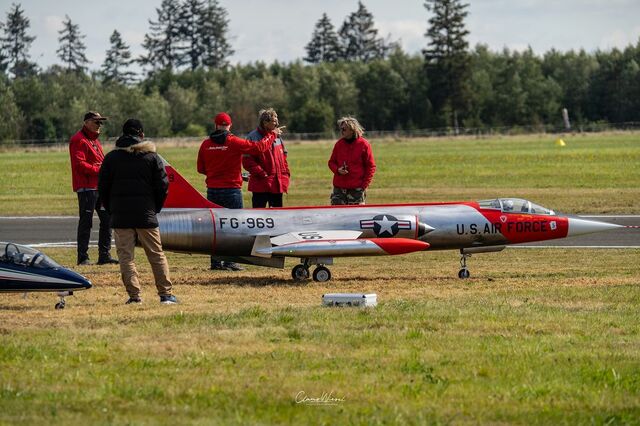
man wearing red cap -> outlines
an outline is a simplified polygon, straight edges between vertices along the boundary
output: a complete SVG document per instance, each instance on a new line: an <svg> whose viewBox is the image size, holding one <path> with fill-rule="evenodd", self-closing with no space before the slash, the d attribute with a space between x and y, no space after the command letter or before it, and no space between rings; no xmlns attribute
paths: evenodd
<svg viewBox="0 0 640 426"><path fill-rule="evenodd" d="M99 254L97 264L118 264L117 260L111 258L110 253L112 233L109 224L109 215L104 208L99 198L97 188L99 171L104 158L103 149L98 138L103 124L108 119L97 112L90 111L85 114L83 128L70 138L69 148L71 164L73 191L77 193L79 205L79 221L77 231L77 265L90 265L88 250L94 210L97 211L100 223L98 244Z"/></svg>
<svg viewBox="0 0 640 426"><path fill-rule="evenodd" d="M198 153L197 164L197 172L206 175L207 196L208 200L223 207L234 209L243 209L241 164L243 154L259 155L269 149L275 140L282 132L280 128L276 128L268 133L257 143L237 137L229 132L233 122L227 113L221 112L214 117L215 130L208 139L203 141ZM232 262L223 262L211 257L211 270L241 270L244 269Z"/></svg>

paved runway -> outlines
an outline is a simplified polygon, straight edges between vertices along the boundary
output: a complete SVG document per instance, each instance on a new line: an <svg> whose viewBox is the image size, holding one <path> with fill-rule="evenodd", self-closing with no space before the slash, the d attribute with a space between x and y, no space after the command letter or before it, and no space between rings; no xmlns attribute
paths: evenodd
<svg viewBox="0 0 640 426"><path fill-rule="evenodd" d="M69 246L75 246L76 237L77 217L73 216L49 217L0 217L0 241L7 241L40 247ZM640 229L628 228L621 228L611 231L569 238L510 246L515 248L522 247L528 248L537 247L599 247L604 248L627 247L640 248ZM599 220L622 225L640 225L640 215L608 216L593 216L585 215L580 217L587 219ZM94 216L91 241L93 245L97 244L98 230L98 219Z"/></svg>

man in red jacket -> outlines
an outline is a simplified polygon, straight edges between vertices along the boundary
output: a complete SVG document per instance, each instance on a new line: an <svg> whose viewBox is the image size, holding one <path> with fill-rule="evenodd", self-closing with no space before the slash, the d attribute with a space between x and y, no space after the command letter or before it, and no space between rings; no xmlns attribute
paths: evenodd
<svg viewBox="0 0 640 426"><path fill-rule="evenodd" d="M198 153L197 164L197 172L206 175L207 196L208 200L223 207L234 209L243 209L241 164L243 154L258 155L270 149L275 139L281 134L281 130L277 128L267 134L257 143L237 137L229 132L232 125L231 117L227 113L221 112L214 119L216 128L209 138L203 141ZM211 270L232 270L236 271L244 269L232 262L223 262L211 256Z"/></svg>
<svg viewBox="0 0 640 426"><path fill-rule="evenodd" d="M265 208L268 203L270 207L283 207L283 194L289 190L290 173L287 161L287 154L282 139L278 136L270 149L259 155L243 155L243 166L250 174L248 188L252 193L252 208ZM247 140L258 141L276 128L280 128L277 113L272 107L259 112L259 122L258 127L247 135Z"/></svg>
<svg viewBox="0 0 640 426"><path fill-rule="evenodd" d="M98 244L99 254L97 264L117 264L118 261L110 257L111 239L111 230L109 226L109 217L99 198L97 188L99 171L104 158L103 149L98 138L102 125L108 118L101 116L98 112L90 111L84 115L84 124L81 130L71 137L69 147L72 175L72 183L73 189L77 194L79 206L79 221L77 231L77 265L87 265L91 264L88 253L88 249L94 210L97 211L100 223Z"/></svg>
<svg viewBox="0 0 640 426"><path fill-rule="evenodd" d="M344 117L337 121L342 137L336 143L328 163L329 167L334 174L333 183L334 188L331 197L331 205L365 204L366 191L372 180L376 170L376 166L369 142L362 137L364 130L358 121L352 117Z"/></svg>

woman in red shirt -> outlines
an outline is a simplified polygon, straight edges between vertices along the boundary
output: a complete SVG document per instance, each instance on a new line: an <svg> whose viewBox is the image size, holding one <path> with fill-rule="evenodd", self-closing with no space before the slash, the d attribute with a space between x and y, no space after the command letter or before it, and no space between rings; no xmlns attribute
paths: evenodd
<svg viewBox="0 0 640 426"><path fill-rule="evenodd" d="M331 197L331 205L342 205L365 204L366 191L372 180L376 170L376 166L369 142L362 137L364 130L358 121L352 117L344 117L337 121L342 137L335 143L328 165L334 174L333 181L333 190Z"/></svg>

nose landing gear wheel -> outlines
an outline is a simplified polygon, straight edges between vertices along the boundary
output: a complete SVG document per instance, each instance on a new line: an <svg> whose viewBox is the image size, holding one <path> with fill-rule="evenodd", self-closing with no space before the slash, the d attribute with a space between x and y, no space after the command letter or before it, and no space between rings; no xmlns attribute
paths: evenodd
<svg viewBox="0 0 640 426"><path fill-rule="evenodd" d="M323 266L317 266L313 272L313 280L319 282L325 282L330 280L331 278L331 273L329 269Z"/></svg>
<svg viewBox="0 0 640 426"><path fill-rule="evenodd" d="M303 264L300 264L293 267L292 272L292 277L294 281L303 281L308 279L310 275L308 267ZM315 276L315 271L314 274Z"/></svg>
<svg viewBox="0 0 640 426"><path fill-rule="evenodd" d="M461 258L460 259L460 265L461 269L459 270L458 277L461 279L465 279L470 277L470 274L468 268L467 270L466 259L472 256L471 255L470 253L464 253L462 249L460 251Z"/></svg>

